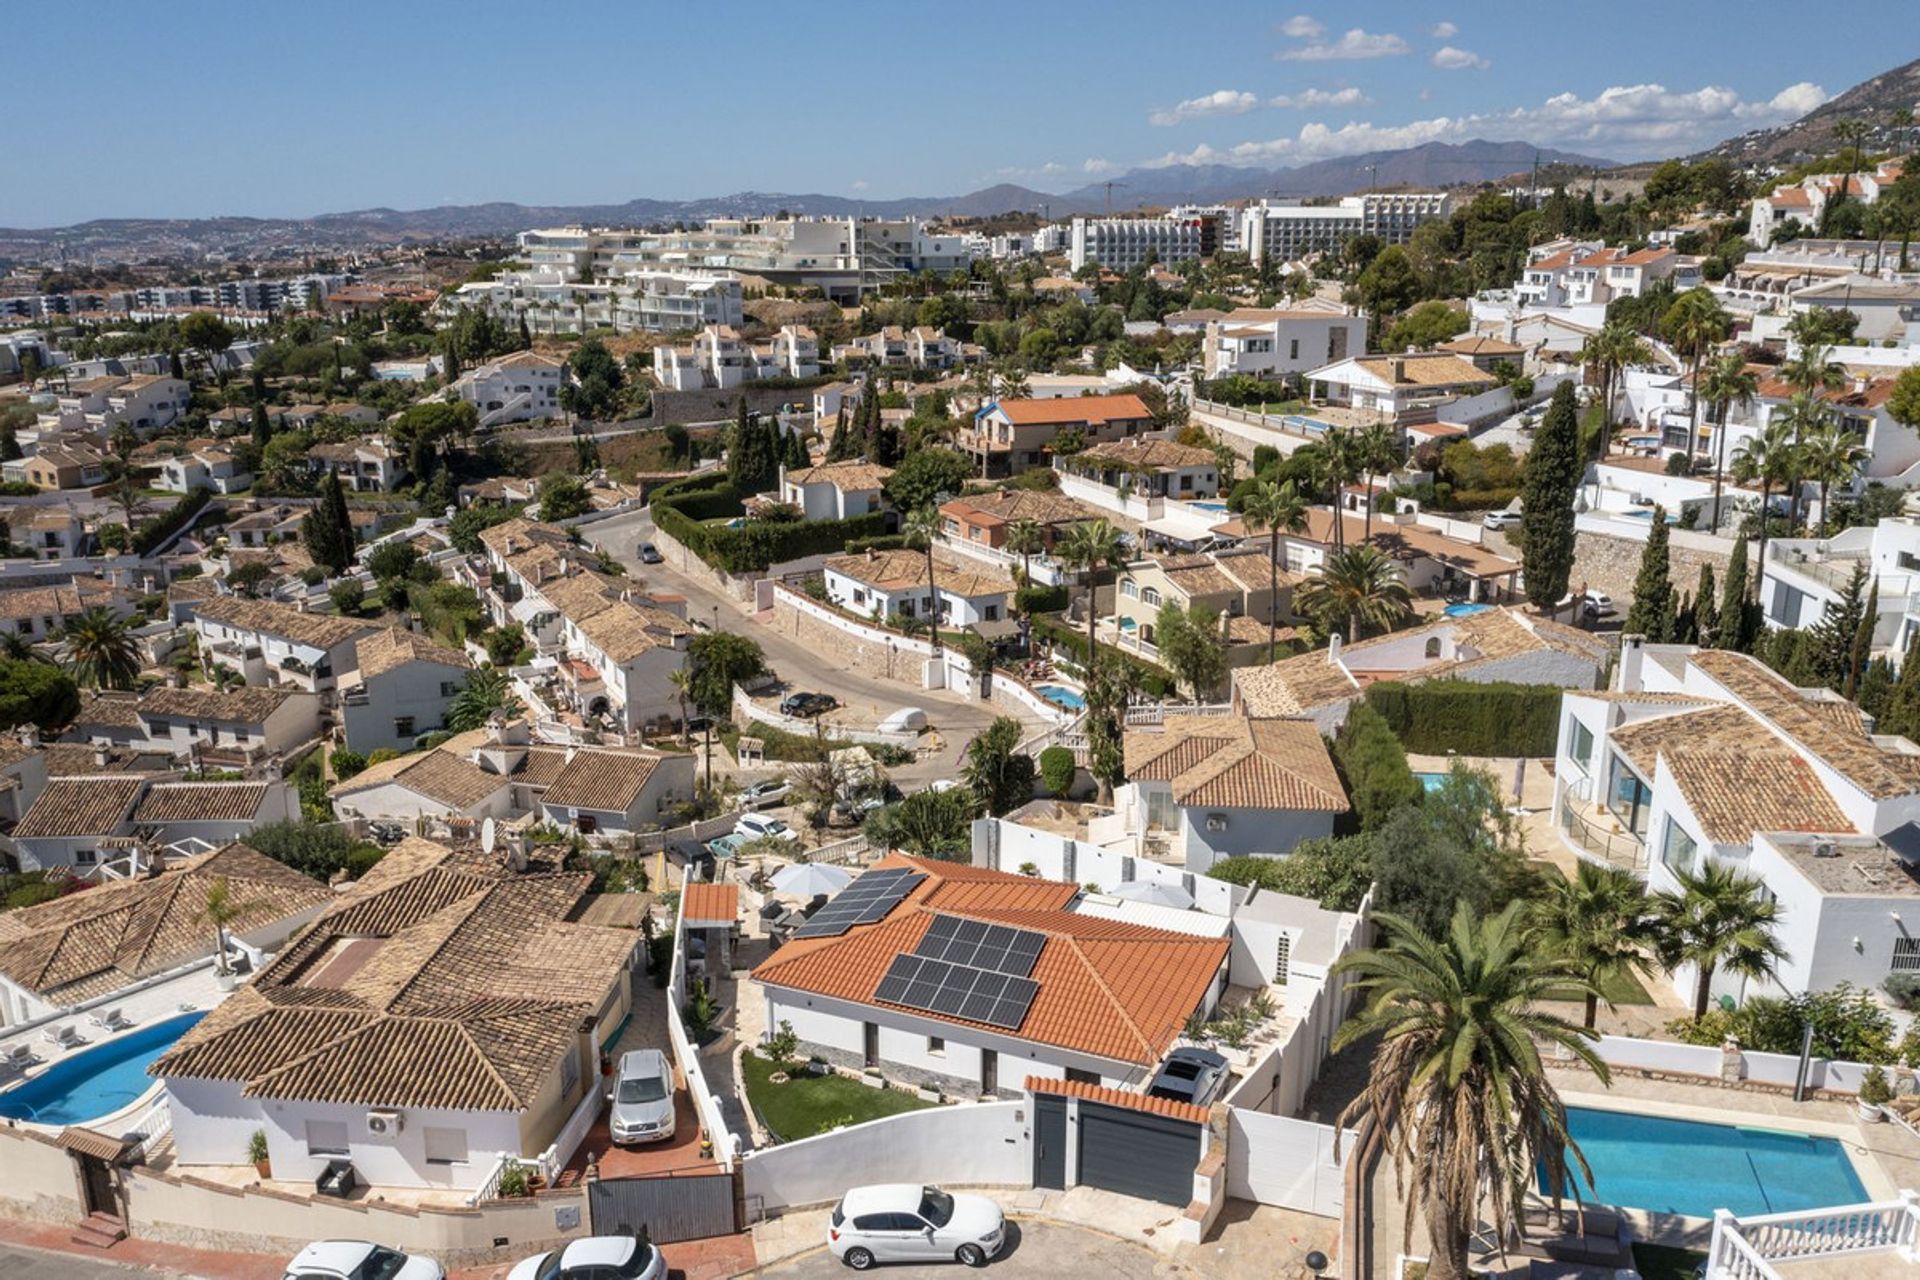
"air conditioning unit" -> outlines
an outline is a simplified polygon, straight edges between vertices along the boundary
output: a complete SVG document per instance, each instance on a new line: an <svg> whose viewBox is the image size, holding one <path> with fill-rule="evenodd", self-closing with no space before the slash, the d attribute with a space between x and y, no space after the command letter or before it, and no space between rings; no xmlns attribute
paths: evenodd
<svg viewBox="0 0 1920 1280"><path fill-rule="evenodd" d="M404 1126L404 1118L402 1112L385 1110L368 1111L366 1118L369 1133L376 1136L391 1136L400 1132Z"/></svg>
<svg viewBox="0 0 1920 1280"><path fill-rule="evenodd" d="M1210 814L1205 820L1205 830L1209 832L1221 832L1226 830L1228 826L1228 820L1225 814Z"/></svg>

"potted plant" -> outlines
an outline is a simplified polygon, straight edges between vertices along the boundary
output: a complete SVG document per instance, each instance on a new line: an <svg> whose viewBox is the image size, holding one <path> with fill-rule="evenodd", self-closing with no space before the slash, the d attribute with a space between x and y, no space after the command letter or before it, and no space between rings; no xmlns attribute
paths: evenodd
<svg viewBox="0 0 1920 1280"><path fill-rule="evenodd" d="M268 1142L263 1129L256 1129L251 1134L248 1143L247 1158L254 1166L258 1175L263 1181L271 1178L271 1171Z"/></svg>
<svg viewBox="0 0 1920 1280"><path fill-rule="evenodd" d="M1886 1073L1882 1067L1875 1065L1869 1067L1863 1076L1858 1093L1859 1118L1865 1122L1882 1122L1886 1118L1883 1108L1892 1101L1893 1094Z"/></svg>

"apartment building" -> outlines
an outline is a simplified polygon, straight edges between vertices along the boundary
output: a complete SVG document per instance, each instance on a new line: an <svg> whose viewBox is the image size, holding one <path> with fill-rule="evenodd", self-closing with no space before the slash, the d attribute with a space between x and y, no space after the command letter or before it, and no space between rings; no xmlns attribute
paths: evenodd
<svg viewBox="0 0 1920 1280"><path fill-rule="evenodd" d="M714 325L702 330L687 346L662 345L654 348L654 373L663 386L669 390L732 389L750 382L774 378L806 378L816 376L819 370L819 343L812 330L802 326L784 326L769 344L748 343L732 326Z"/></svg>
<svg viewBox="0 0 1920 1280"><path fill-rule="evenodd" d="M1154 217L1075 217L1071 220L1069 259L1071 269L1077 272L1091 262L1117 272L1127 272L1150 261L1165 263L1195 260L1203 256L1203 219L1193 216L1177 217L1172 214Z"/></svg>
<svg viewBox="0 0 1920 1280"><path fill-rule="evenodd" d="M121 376L102 376L74 382L57 395L54 409L37 416L40 431L65 430L90 432L104 436L122 424L142 434L161 430L174 424L191 406L191 387L186 381L159 374L146 373Z"/></svg>
<svg viewBox="0 0 1920 1280"><path fill-rule="evenodd" d="M1282 262L1338 248L1344 241L1358 235L1371 235L1388 244L1405 244L1421 223L1449 216L1453 199L1447 192L1400 192L1346 197L1333 204L1307 205L1296 200L1266 199L1247 207L1241 215L1240 245L1256 265L1271 257Z"/></svg>
<svg viewBox="0 0 1920 1280"><path fill-rule="evenodd" d="M1514 293L1525 304L1536 308L1603 307L1616 298L1640 296L1659 281L1672 280L1681 287L1682 258L1670 247L1658 246L1633 249L1606 246L1598 242L1561 242L1556 246L1537 247L1523 271Z"/></svg>
<svg viewBox="0 0 1920 1280"><path fill-rule="evenodd" d="M1763 249L1769 247L1778 231L1789 222L1796 222L1807 232L1817 232L1830 203L1841 197L1865 204L1873 204L1904 172L1905 158L1895 157L1883 161L1870 171L1851 175L1835 173L1809 175L1796 184L1783 185L1764 195L1755 197L1751 205L1747 238Z"/></svg>
<svg viewBox="0 0 1920 1280"><path fill-rule="evenodd" d="M476 405L481 429L558 416L561 411L559 393L569 378L565 361L526 350L498 358L463 374L450 389L453 396Z"/></svg>
<svg viewBox="0 0 1920 1280"><path fill-rule="evenodd" d="M332 615L314 613L275 603L230 597L194 602L193 613L203 664L230 669L249 684L281 686L321 693L335 688L340 673L354 669L356 642L375 631L372 625Z"/></svg>
<svg viewBox="0 0 1920 1280"><path fill-rule="evenodd" d="M1238 308L1205 323L1204 366L1208 378L1239 375L1281 380L1366 350L1368 317L1343 307L1332 309L1302 307L1286 309Z"/></svg>
<svg viewBox="0 0 1920 1280"><path fill-rule="evenodd" d="M532 332L548 334L610 328L618 332L678 333L695 331L709 325L737 325L743 322L741 281L735 273L697 269L636 269L602 280L583 280L555 266L505 272L491 280L464 284L440 304L441 312L451 314L471 307L514 325L524 319Z"/></svg>

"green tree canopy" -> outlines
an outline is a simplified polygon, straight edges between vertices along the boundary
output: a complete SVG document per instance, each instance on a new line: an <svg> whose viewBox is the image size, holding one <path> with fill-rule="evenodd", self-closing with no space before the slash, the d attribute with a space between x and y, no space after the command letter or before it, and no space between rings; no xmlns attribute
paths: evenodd
<svg viewBox="0 0 1920 1280"><path fill-rule="evenodd" d="M79 711L78 687L73 677L52 664L28 658L0 657L0 729L10 730L30 722L48 733L63 728L72 722Z"/></svg>
<svg viewBox="0 0 1920 1280"><path fill-rule="evenodd" d="M910 511L934 503L937 499L959 495L972 477L973 465L966 456L948 448L926 447L909 454L886 482L885 493L897 510Z"/></svg>
<svg viewBox="0 0 1920 1280"><path fill-rule="evenodd" d="M1552 609L1566 596L1574 558L1575 530L1575 502L1584 470L1579 441L1579 429L1571 382L1563 382L1556 388L1527 458L1522 484L1523 520L1519 535L1528 600L1537 608Z"/></svg>

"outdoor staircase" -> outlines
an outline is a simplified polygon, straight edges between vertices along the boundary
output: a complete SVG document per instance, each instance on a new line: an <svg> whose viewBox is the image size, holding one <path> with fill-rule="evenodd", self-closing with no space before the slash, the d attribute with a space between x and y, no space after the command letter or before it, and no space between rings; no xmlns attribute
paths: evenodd
<svg viewBox="0 0 1920 1280"><path fill-rule="evenodd" d="M128 1235L124 1220L116 1215L95 1211L78 1224L70 1235L70 1241L83 1246L104 1250L108 1249Z"/></svg>

